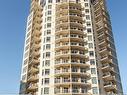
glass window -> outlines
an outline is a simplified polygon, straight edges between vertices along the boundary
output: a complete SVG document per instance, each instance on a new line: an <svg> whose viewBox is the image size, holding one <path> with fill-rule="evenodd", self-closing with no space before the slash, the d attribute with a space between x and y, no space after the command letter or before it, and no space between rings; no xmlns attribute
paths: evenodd
<svg viewBox="0 0 127 95"><path fill-rule="evenodd" d="M93 48L93 43L88 43L89 48Z"/></svg>
<svg viewBox="0 0 127 95"><path fill-rule="evenodd" d="M51 34L51 30L47 30L47 35L50 34Z"/></svg>
<svg viewBox="0 0 127 95"><path fill-rule="evenodd" d="M48 0L48 3L52 3L52 0Z"/></svg>
<svg viewBox="0 0 127 95"><path fill-rule="evenodd" d="M96 77L92 77L92 82L93 84L97 84L97 80Z"/></svg>
<svg viewBox="0 0 127 95"><path fill-rule="evenodd" d="M48 11L48 15L51 15L53 13L50 11Z"/></svg>
<svg viewBox="0 0 127 95"><path fill-rule="evenodd" d="M51 9L52 7L52 5L48 5L48 9Z"/></svg>
<svg viewBox="0 0 127 95"><path fill-rule="evenodd" d="M45 66L50 66L50 60L46 60L45 62Z"/></svg>
<svg viewBox="0 0 127 95"><path fill-rule="evenodd" d="M45 75L49 75L50 74L50 70L49 69L45 69Z"/></svg>
<svg viewBox="0 0 127 95"><path fill-rule="evenodd" d="M45 87L44 90L44 94L49 94L49 87Z"/></svg>
<svg viewBox="0 0 127 95"><path fill-rule="evenodd" d="M50 28L51 27L51 23L47 23L47 28Z"/></svg>
<svg viewBox="0 0 127 95"><path fill-rule="evenodd" d="M94 52L93 51L89 51L89 55L92 56L94 56Z"/></svg>
<svg viewBox="0 0 127 95"><path fill-rule="evenodd" d="M93 87L92 90L93 90L93 94L98 94L98 92L97 87Z"/></svg>
<svg viewBox="0 0 127 95"><path fill-rule="evenodd" d="M91 68L91 74L96 74L96 69L95 68Z"/></svg>
<svg viewBox="0 0 127 95"><path fill-rule="evenodd" d="M46 40L46 42L50 42L51 38L52 37L47 37Z"/></svg>
<svg viewBox="0 0 127 95"><path fill-rule="evenodd" d="M49 78L45 78L45 84L49 84Z"/></svg>
<svg viewBox="0 0 127 95"><path fill-rule="evenodd" d="M50 49L51 47L51 45L50 44L46 44L46 49Z"/></svg>
<svg viewBox="0 0 127 95"><path fill-rule="evenodd" d="M89 29L88 27L87 32L90 33L92 32L90 27Z"/></svg>
<svg viewBox="0 0 127 95"><path fill-rule="evenodd" d="M51 21L51 17L47 17L47 21Z"/></svg>
<svg viewBox="0 0 127 95"><path fill-rule="evenodd" d="M89 13L89 9L85 9L85 12L88 13Z"/></svg>
<svg viewBox="0 0 127 95"><path fill-rule="evenodd" d="M89 35L88 37L88 41L92 41L92 35Z"/></svg>
<svg viewBox="0 0 127 95"><path fill-rule="evenodd" d="M94 59L90 59L90 63L91 65L95 65L95 60Z"/></svg>
<svg viewBox="0 0 127 95"><path fill-rule="evenodd" d="M50 52L46 52L46 57L50 57Z"/></svg>

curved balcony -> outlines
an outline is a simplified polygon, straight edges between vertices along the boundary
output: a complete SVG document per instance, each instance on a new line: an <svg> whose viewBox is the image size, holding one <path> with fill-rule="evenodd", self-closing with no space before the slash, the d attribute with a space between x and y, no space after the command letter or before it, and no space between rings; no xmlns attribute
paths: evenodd
<svg viewBox="0 0 127 95"><path fill-rule="evenodd" d="M39 71L38 67L33 67L33 66L27 71L30 73L35 73Z"/></svg>
<svg viewBox="0 0 127 95"><path fill-rule="evenodd" d="M64 58L69 58L69 57L82 59L89 59L87 58L89 57L84 54L75 53L71 53L67 52L69 53L59 53L55 55L56 60L57 59Z"/></svg>
<svg viewBox="0 0 127 95"><path fill-rule="evenodd" d="M99 53L101 54L105 54L109 51L108 50L106 46L104 47L99 49Z"/></svg>
<svg viewBox="0 0 127 95"><path fill-rule="evenodd" d="M110 72L103 74L103 77L102 78L106 81L116 81L116 80L115 76L112 76Z"/></svg>
<svg viewBox="0 0 127 95"><path fill-rule="evenodd" d="M73 9L69 9L69 13L80 14L78 15L83 15L81 10Z"/></svg>
<svg viewBox="0 0 127 95"><path fill-rule="evenodd" d="M108 65L110 64L105 64L107 65L103 65L102 70L102 71L107 72L109 71L113 73L117 73L114 68L115 67Z"/></svg>
<svg viewBox="0 0 127 95"><path fill-rule="evenodd" d="M73 29L67 29L69 28L65 29L60 29L55 32L56 35L62 35L70 33L71 34L77 34L78 36L78 34L86 37L87 34L83 32L83 29L73 28L75 29L71 28Z"/></svg>
<svg viewBox="0 0 127 95"><path fill-rule="evenodd" d="M75 53L71 54L72 59L73 58L76 58L88 60L89 59L87 55L83 54L76 54Z"/></svg>
<svg viewBox="0 0 127 95"><path fill-rule="evenodd" d="M69 42L70 41L70 37L62 37L60 38L55 40L56 43L65 42Z"/></svg>
<svg viewBox="0 0 127 95"><path fill-rule="evenodd" d="M60 9L56 12L56 16L58 16L58 17L62 15L68 15L69 11L69 9Z"/></svg>
<svg viewBox="0 0 127 95"><path fill-rule="evenodd" d="M71 74L71 72L69 71L55 71L55 77L59 77L62 76L60 77L65 76L70 76Z"/></svg>
<svg viewBox="0 0 127 95"><path fill-rule="evenodd" d="M88 48L84 47L85 46L75 45L71 45L71 47L70 45L71 49L83 50L88 51Z"/></svg>
<svg viewBox="0 0 127 95"><path fill-rule="evenodd" d="M55 68L65 67L74 66L81 67L85 67L86 68L90 66L90 64L84 63L57 63L56 65L55 63Z"/></svg>
<svg viewBox="0 0 127 95"><path fill-rule="evenodd" d="M82 82L75 82L69 81L71 82L67 81L69 82L63 82L55 83L55 86L58 87L68 87L66 86L70 87L72 85L81 86L79 87L83 86L85 86L88 87L86 88L91 87L91 83L86 82L88 83Z"/></svg>
<svg viewBox="0 0 127 95"><path fill-rule="evenodd" d="M107 42L108 41L104 39L99 41L98 42L99 47L100 46L104 46L108 44Z"/></svg>
<svg viewBox="0 0 127 95"><path fill-rule="evenodd" d="M104 89L107 91L113 91L117 92L117 86L114 84L110 83L106 83L105 85L104 83Z"/></svg>
<svg viewBox="0 0 127 95"><path fill-rule="evenodd" d="M27 92L32 91L33 92L37 90L38 88L37 84L33 84L29 86L28 85Z"/></svg>
<svg viewBox="0 0 127 95"><path fill-rule="evenodd" d="M105 55L101 57L100 61L103 62L108 62L109 60L109 59L108 55Z"/></svg>
<svg viewBox="0 0 127 95"><path fill-rule="evenodd" d="M55 95L92 95L91 93L84 91L86 90L74 89L71 91L71 89L60 89L62 90L59 89L56 93Z"/></svg>
<svg viewBox="0 0 127 95"><path fill-rule="evenodd" d="M30 65L35 64L39 64L40 60L38 59L31 59L31 61L29 63Z"/></svg>
<svg viewBox="0 0 127 95"><path fill-rule="evenodd" d="M73 75L81 77L90 77L90 74L86 72L71 72L71 75Z"/></svg>
<svg viewBox="0 0 127 95"><path fill-rule="evenodd" d="M82 22L84 22L83 18L81 17L83 16L77 15L71 15L70 13L69 18L70 16L70 20L76 20Z"/></svg>
<svg viewBox="0 0 127 95"><path fill-rule="evenodd" d="M30 82L34 82L38 81L39 77L40 76L37 75L33 76L29 76L27 81Z"/></svg>
<svg viewBox="0 0 127 95"><path fill-rule="evenodd" d="M68 45L62 45L55 47L56 52L57 51L62 50L69 50L70 48L70 46Z"/></svg>
<svg viewBox="0 0 127 95"><path fill-rule="evenodd" d="M76 9L81 11L82 9L81 4L79 3L74 3L76 2L72 3L74 2L69 2L69 7L71 7L76 8Z"/></svg>
<svg viewBox="0 0 127 95"><path fill-rule="evenodd" d="M34 50L33 52L32 50L30 56L39 56L40 54L39 50Z"/></svg>

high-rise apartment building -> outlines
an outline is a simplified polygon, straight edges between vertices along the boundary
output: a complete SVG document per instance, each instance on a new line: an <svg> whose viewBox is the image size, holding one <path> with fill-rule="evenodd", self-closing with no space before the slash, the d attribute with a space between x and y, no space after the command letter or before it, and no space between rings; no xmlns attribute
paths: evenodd
<svg viewBox="0 0 127 95"><path fill-rule="evenodd" d="M23 62L22 67L21 78L20 93L24 94L41 95L118 95L118 94L122 95L122 89L120 76L116 53L112 31L110 19L109 14L107 10L105 0L31 0L30 14L29 14L27 22L26 34L24 50Z"/></svg>

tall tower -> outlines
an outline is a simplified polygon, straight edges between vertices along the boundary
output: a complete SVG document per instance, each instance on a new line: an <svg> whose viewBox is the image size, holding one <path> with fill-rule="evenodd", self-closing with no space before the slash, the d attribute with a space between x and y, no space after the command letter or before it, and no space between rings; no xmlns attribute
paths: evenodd
<svg viewBox="0 0 127 95"><path fill-rule="evenodd" d="M26 34L24 49L24 53L22 67L21 77L20 92L21 94L44 95L115 95L119 94L122 95L122 89L116 53L112 31L110 19L106 6L105 0L31 0L31 4L30 13L28 17L27 23Z"/></svg>

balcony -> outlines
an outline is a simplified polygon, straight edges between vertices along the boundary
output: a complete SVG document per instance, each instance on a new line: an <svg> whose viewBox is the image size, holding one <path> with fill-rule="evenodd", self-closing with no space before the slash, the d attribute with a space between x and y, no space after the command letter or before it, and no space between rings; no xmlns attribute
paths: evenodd
<svg viewBox="0 0 127 95"><path fill-rule="evenodd" d="M32 64L37 64L35 65L39 64L40 60L38 59L33 59L35 58L31 59L32 60L28 63L31 65Z"/></svg>
<svg viewBox="0 0 127 95"><path fill-rule="evenodd" d="M33 75L29 76L27 81L29 82L33 82L38 80L39 78L39 76L37 75L33 76L35 75L31 76Z"/></svg>
<svg viewBox="0 0 127 95"><path fill-rule="evenodd" d="M83 89L82 90L78 89L71 89L73 90L69 89L59 89L57 90L55 95L73 95L71 94L76 95L91 95L91 94Z"/></svg>
<svg viewBox="0 0 127 95"><path fill-rule="evenodd" d="M117 88L115 84L109 83L105 83L104 85L104 89L107 91L117 91Z"/></svg>
<svg viewBox="0 0 127 95"><path fill-rule="evenodd" d="M35 49L39 49L41 47L40 43L33 43L31 46L31 50Z"/></svg>
<svg viewBox="0 0 127 95"><path fill-rule="evenodd" d="M28 93L30 91L36 91L38 89L38 85L36 84L30 84L27 89Z"/></svg>
<svg viewBox="0 0 127 95"><path fill-rule="evenodd" d="M106 81L116 81L116 80L115 76L111 75L111 73L109 72L105 73L104 73L102 78Z"/></svg>
<svg viewBox="0 0 127 95"><path fill-rule="evenodd" d="M39 71L38 67L34 67L32 66L29 70L28 72L31 73L35 73Z"/></svg>
<svg viewBox="0 0 127 95"><path fill-rule="evenodd" d="M70 76L71 73L69 69L65 70L56 70L55 72L55 76Z"/></svg>
<svg viewBox="0 0 127 95"><path fill-rule="evenodd" d="M99 49L99 53L104 54L108 52L107 49L107 47L104 47Z"/></svg>
<svg viewBox="0 0 127 95"><path fill-rule="evenodd" d="M104 32L100 32L102 33L98 33L97 38L99 38L103 36L104 36Z"/></svg>
<svg viewBox="0 0 127 95"><path fill-rule="evenodd" d="M40 51L38 50L35 50L31 51L30 57L31 56L35 55L33 56L39 56L40 55Z"/></svg>
<svg viewBox="0 0 127 95"><path fill-rule="evenodd" d="M106 45L107 43L105 39L98 41L98 45L103 46L101 45Z"/></svg>
<svg viewBox="0 0 127 95"><path fill-rule="evenodd" d="M109 57L107 55L103 55L105 56L102 56L100 60L103 62L108 62L109 61Z"/></svg>

